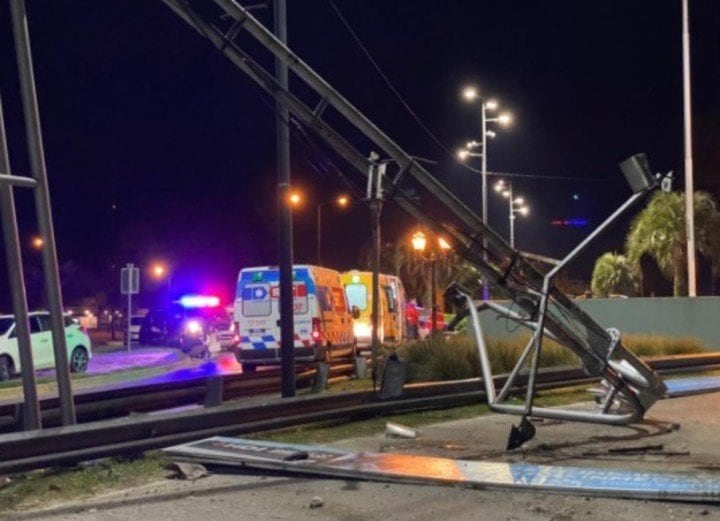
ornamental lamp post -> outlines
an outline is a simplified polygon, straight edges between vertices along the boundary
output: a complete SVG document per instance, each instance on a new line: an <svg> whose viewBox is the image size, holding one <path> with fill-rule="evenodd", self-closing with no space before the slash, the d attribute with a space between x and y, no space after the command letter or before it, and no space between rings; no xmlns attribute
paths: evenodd
<svg viewBox="0 0 720 521"><path fill-rule="evenodd" d="M431 272L431 303L430 307L431 325L431 337L435 337L437 330L436 293L436 265L437 261L444 257L451 249L451 245L442 237L437 237L437 244L427 250L428 241L424 232L419 230L412 234L411 241L413 248L420 256L424 260L430 264Z"/></svg>

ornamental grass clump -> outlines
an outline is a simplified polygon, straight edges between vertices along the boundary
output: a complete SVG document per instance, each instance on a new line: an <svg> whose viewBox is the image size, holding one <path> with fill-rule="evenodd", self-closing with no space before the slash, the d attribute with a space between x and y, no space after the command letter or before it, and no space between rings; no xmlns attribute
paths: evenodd
<svg viewBox="0 0 720 521"><path fill-rule="evenodd" d="M392 349L407 363L407 382L458 380L480 376L480 367L478 353L473 339L467 335L443 336L434 338L409 342ZM623 344L639 356L652 356L697 353L706 350L701 341L695 338L685 337L679 338L650 335L623 335ZM513 337L488 338L487 342L492 374L497 375L510 372L530 340L530 334ZM579 361L572 351L547 338L543 342L543 346L539 363L540 367L579 366Z"/></svg>

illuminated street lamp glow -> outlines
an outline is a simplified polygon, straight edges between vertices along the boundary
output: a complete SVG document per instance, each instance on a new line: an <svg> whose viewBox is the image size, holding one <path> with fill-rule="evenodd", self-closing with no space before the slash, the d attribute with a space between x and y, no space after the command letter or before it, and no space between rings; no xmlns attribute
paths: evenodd
<svg viewBox="0 0 720 521"><path fill-rule="evenodd" d="M302 198L299 192L291 192L288 199L291 206L295 207L299 206L302 200Z"/></svg>
<svg viewBox="0 0 720 521"><path fill-rule="evenodd" d="M161 264L156 264L154 265L153 265L151 270L152 274L155 278L161 278L166 275L167 269Z"/></svg>
<svg viewBox="0 0 720 521"><path fill-rule="evenodd" d="M43 239L39 236L34 236L31 241L31 244L33 248L38 250L42 248L44 244L44 243Z"/></svg>
<svg viewBox="0 0 720 521"><path fill-rule="evenodd" d="M491 99L486 102L485 106L487 110L493 111L497 109L498 108L498 104L497 100L493 99Z"/></svg>
<svg viewBox="0 0 720 521"><path fill-rule="evenodd" d="M340 195L337 199L337 204L341 207L346 207L349 203L349 199L348 197L344 195Z"/></svg>
<svg viewBox="0 0 720 521"><path fill-rule="evenodd" d="M468 158L470 153L467 149L461 149L457 151L457 156L460 161L464 161Z"/></svg>
<svg viewBox="0 0 720 521"><path fill-rule="evenodd" d="M462 94L463 98L467 101L472 101L476 99L479 95L479 93L476 87L472 86L468 86L463 89Z"/></svg>
<svg viewBox="0 0 720 521"><path fill-rule="evenodd" d="M502 113L497 119L500 124L504 126L510 125L512 122L512 115L509 113Z"/></svg>
<svg viewBox="0 0 720 521"><path fill-rule="evenodd" d="M422 231L416 231L412 236L411 242L414 250L422 253L425 249L427 244L427 239L425 235Z"/></svg>
<svg viewBox="0 0 720 521"><path fill-rule="evenodd" d="M526 216L528 215L530 211L529 207L525 206L523 206L517 210L522 216Z"/></svg>
<svg viewBox="0 0 720 521"><path fill-rule="evenodd" d="M441 249L441 250L446 251L451 249L451 245L442 237L438 237L438 243Z"/></svg>

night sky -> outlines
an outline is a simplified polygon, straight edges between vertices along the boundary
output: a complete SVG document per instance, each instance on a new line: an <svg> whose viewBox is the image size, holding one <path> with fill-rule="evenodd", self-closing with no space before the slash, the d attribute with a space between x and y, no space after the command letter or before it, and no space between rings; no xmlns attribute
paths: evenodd
<svg viewBox="0 0 720 521"><path fill-rule="evenodd" d="M479 138L479 111L460 100L461 86L471 82L514 114L514 124L489 143L488 170L513 181L515 194L526 196L532 216L516 220L516 245L521 249L555 257L565 255L589 230L550 226L554 219L583 218L596 225L631 193L616 164L636 152L646 152L655 171L674 170L680 187L683 173L681 0L553 2L440 0L288 0L289 47L411 154L438 161L432 172L473 208L480 212L480 176L458 164L451 154L466 141ZM171 265L175 291L214 290L229 298L240 267L276 263L274 102L158 0L28 2L28 12L60 264L72 275L66 282L65 303L101 289L116 288L119 266L131 261L145 268L157 259ZM713 0L691 0L695 187L720 195L720 3ZM344 189L338 179L316 171L326 158L295 142L292 175L308 200L295 215L295 262L315 262L315 208ZM355 268L369 247L369 215L360 202L347 211L324 207L324 257L328 265L342 269ZM13 174L29 174L8 6L0 3L0 78ZM28 245L36 229L31 195L17 193L28 278L38 271L39 257ZM574 276L589 279L592 261L605 250L621 250L627 221L619 225L574 267ZM403 107L355 42L333 7L334 3L402 98L442 144L438 145ZM390 203L387 207L385 241L405 240L414 222L400 219ZM490 192L490 225L508 237L507 202ZM270 8L252 11L266 25L273 21ZM151 294L158 284L145 280L143 285ZM358 183L360 177L338 162Z"/></svg>

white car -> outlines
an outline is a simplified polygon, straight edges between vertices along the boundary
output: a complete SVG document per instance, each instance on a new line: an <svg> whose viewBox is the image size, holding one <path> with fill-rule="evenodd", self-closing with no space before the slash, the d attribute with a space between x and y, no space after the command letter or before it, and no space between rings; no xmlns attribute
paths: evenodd
<svg viewBox="0 0 720 521"><path fill-rule="evenodd" d="M35 369L53 368L55 364L50 317L49 312L31 312L29 316L33 360ZM0 381L8 380L12 376L19 373L21 369L17 340L16 323L14 315L1 315L0 320ZM77 322L69 316L65 316L64 320L69 364L71 372L81 373L86 371L92 355L90 339Z"/></svg>
<svg viewBox="0 0 720 521"><path fill-rule="evenodd" d="M130 333L130 339L131 343L139 343L140 335L140 329L145 317L142 315L132 315L131 318L129 333Z"/></svg>

